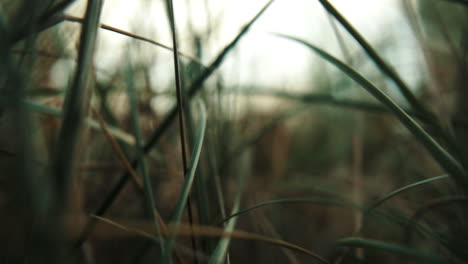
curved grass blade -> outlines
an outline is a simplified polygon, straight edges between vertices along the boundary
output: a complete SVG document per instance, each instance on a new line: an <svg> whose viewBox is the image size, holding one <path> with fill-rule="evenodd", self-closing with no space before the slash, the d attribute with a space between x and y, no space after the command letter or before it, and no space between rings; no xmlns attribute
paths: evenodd
<svg viewBox="0 0 468 264"><path fill-rule="evenodd" d="M176 92L177 104L179 127L179 133L181 148L182 164L183 168L184 176L187 175L188 170L187 157L187 149L185 121L184 100L184 95L182 91L182 84L178 51L178 44L175 15L174 8L172 0L166 0L165 3L171 31L172 42L173 46L173 61L175 77L175 86ZM188 220L190 224L193 224L194 220L192 202L189 194L187 201L187 206ZM197 251L197 244L194 237L191 237L192 247L195 252ZM198 260L195 256L195 263L198 264Z"/></svg>
<svg viewBox="0 0 468 264"><path fill-rule="evenodd" d="M355 28L340 14L338 10L333 7L327 0L318 0L328 12L337 19L340 23L352 36L361 46L381 71L391 79L397 86L401 92L414 109L415 111L427 116L432 119L434 118L434 115L427 110L417 99L410 89L400 77L378 54L373 48Z"/></svg>
<svg viewBox="0 0 468 264"><path fill-rule="evenodd" d="M173 52L173 48L164 44L142 36L129 32L120 29L106 24L101 24L100 27L105 30L109 31L135 39L141 41L160 47ZM207 67L203 65L203 64L199 58L193 56L178 50L177 53L179 55L190 60L195 63L205 68ZM82 23L83 23L83 19L82 18L74 17L76 16L65 15L62 19L69 22Z"/></svg>
<svg viewBox="0 0 468 264"><path fill-rule="evenodd" d="M418 249L410 248L395 244L379 241L367 239L356 237L350 237L348 238L341 239L336 242L337 247L338 246L352 247L359 248L365 248L380 249L394 253L411 258L419 260L424 261L424 263L433 263L438 264L447 263L451 263L449 260L441 256Z"/></svg>
<svg viewBox="0 0 468 264"><path fill-rule="evenodd" d="M220 240L212 254L210 259L208 263L213 264L223 263L223 261L228 255L228 249L231 241L231 237L225 237ZM244 164L238 171L238 182L237 191L234 200L232 208L232 213L238 211L240 207L242 194L244 190L245 183L245 179L248 173L250 168ZM230 218L224 227L224 232L233 232L237 222L237 218Z"/></svg>
<svg viewBox="0 0 468 264"><path fill-rule="evenodd" d="M292 243L283 240L275 239L254 233L238 230L234 230L231 232L226 232L222 229L217 227L193 225L193 226L181 224L177 226L171 226L170 232L175 236L186 236L215 237L231 237L237 239L258 241L282 247L302 253L312 257L321 263L329 264L329 262L323 257L318 254ZM114 237L122 236L126 233L134 234L152 239L158 240L159 238L154 236L149 230L147 223L124 223L123 221L118 223L114 221L98 216L92 216L103 223L111 226L114 230L106 230L103 225L96 229L95 236L108 239ZM115 229L126 232L124 234L116 232Z"/></svg>
<svg viewBox="0 0 468 264"><path fill-rule="evenodd" d="M409 221L404 231L404 240L407 245L410 242L412 233L418 225L419 219L421 219L428 211L436 209L437 207L446 206L450 204L463 203L468 204L468 197L461 196L451 196L453 197L438 198L431 200L416 210L416 211L411 217L411 221ZM453 244L451 247L446 239L440 238L437 239L443 244L450 250L453 248Z"/></svg>
<svg viewBox="0 0 468 264"><path fill-rule="evenodd" d="M81 123L83 122L89 100L89 94L88 89L90 78L90 72L92 68L98 28L103 4L102 0L88 1L86 12L85 21L83 25L81 34L77 68L72 87L67 91L64 108L64 118L59 133L55 155L52 166L52 173L55 181L58 194L59 203L65 204L69 186L71 179L72 164L74 160L76 152L76 148L80 132Z"/></svg>
<svg viewBox="0 0 468 264"><path fill-rule="evenodd" d="M294 198L290 199L283 199L273 200L257 204L253 206L243 209L231 214L231 215L221 221L221 222L225 222L232 218L238 217L240 215L251 211L260 208L268 206L281 204L300 203L322 204L327 205L338 206L353 209L359 210L363 210L363 208L357 205L348 202L336 200L317 198Z"/></svg>
<svg viewBox="0 0 468 264"><path fill-rule="evenodd" d="M334 8L332 4L330 4L328 0L319 0L326 10L338 20L342 25L353 37L361 46L364 50L374 62L380 70L392 80L400 90L412 107L414 111L423 116L428 120L433 129L438 132L447 144L447 149L459 158L463 157L463 153L452 134L439 124L436 116L423 105L414 95L409 88L395 70L387 63L382 59L374 49L344 17L340 14L338 10Z"/></svg>
<svg viewBox="0 0 468 264"><path fill-rule="evenodd" d="M151 180L148 173L148 170L144 154L142 148L141 132L139 119L137 102L137 98L135 94L134 79L134 73L131 64L131 60L129 55L128 63L126 68L128 96L130 108L130 114L132 127L136 145L137 158L140 164L140 172L143 177L143 184L146 201L147 208L153 222L155 231L158 233L162 233L161 230L155 208L156 208L152 188ZM165 252L165 245L164 240L161 240L160 244L159 242L161 253L164 254Z"/></svg>
<svg viewBox="0 0 468 264"><path fill-rule="evenodd" d="M52 107L28 100L24 100L25 107L29 110L44 114L60 117L63 117L63 111L60 109ZM134 137L126 132L120 129L105 123L107 129L111 135L120 141L125 143L129 145L134 145L135 143ZM104 132L101 127L98 121L88 116L85 121L87 125L96 130Z"/></svg>
<svg viewBox="0 0 468 264"><path fill-rule="evenodd" d="M401 194L401 193L428 183L430 183L438 180L450 178L449 177L448 175L440 175L442 176L438 176L423 180L410 184L395 190L387 194L381 198L370 205L366 210L365 214L369 214L372 210L379 206L386 201L397 195Z"/></svg>
<svg viewBox="0 0 468 264"><path fill-rule="evenodd" d="M172 223L176 227L173 229L177 229L177 226L180 225L183 213L187 204L188 199L194 180L196 172L206 130L207 119L207 115L205 107L201 99L196 101L198 107L199 113L199 121L197 134L192 152L190 163L187 174L185 178L181 193L178 201L176 205L175 212ZM163 259L162 263L171 263L172 250L175 242L175 237L173 233L170 233L167 243L166 251L163 255Z"/></svg>
<svg viewBox="0 0 468 264"><path fill-rule="evenodd" d="M332 64L355 81L391 111L400 121L422 144L429 152L432 156L460 185L464 190L468 192L468 181L465 169L461 165L456 159L436 142L431 136L388 96L357 72L339 60L321 49L303 40L289 36L280 34L276 34L277 36L297 42L307 47L324 59Z"/></svg>

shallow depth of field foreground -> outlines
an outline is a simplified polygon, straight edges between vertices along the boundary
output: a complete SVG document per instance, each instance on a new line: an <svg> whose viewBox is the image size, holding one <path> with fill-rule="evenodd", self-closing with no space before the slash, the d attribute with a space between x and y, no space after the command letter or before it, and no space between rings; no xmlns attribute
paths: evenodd
<svg viewBox="0 0 468 264"><path fill-rule="evenodd" d="M261 1L181 0L130 1L110 0L0 0L0 263L82 263L86 264L129 263L195 264L240 263L468 263L468 107L468 0L265 0Z"/></svg>

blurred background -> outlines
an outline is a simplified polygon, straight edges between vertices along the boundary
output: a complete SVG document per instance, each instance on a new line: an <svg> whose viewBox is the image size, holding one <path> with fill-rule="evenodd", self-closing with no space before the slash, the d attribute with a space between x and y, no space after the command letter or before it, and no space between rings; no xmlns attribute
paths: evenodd
<svg viewBox="0 0 468 264"><path fill-rule="evenodd" d="M207 113L206 130L190 199L191 216L185 213L182 222L228 230L232 228L290 242L317 253L331 263L394 263L408 258L385 250L351 249L336 245L341 238L356 236L399 244L436 254L460 263L468 259L464 252L466 225L462 211L466 209L466 201L457 184L446 179L445 171L407 128L381 103L334 65L316 54L307 46L284 36L296 38L320 47L361 74L391 98L464 166L468 123L465 113L467 90L468 9L466 1L422 0L339 0L329 1L400 77L423 106L434 115L429 119L411 105L391 79L377 67L375 61L319 1L277 0L272 3L198 87L197 100L203 102ZM68 200L59 214L71 215L72 230L66 223L63 233L83 234L80 227L98 216L117 222L143 223L140 227L149 233L152 213L147 210L149 198L143 194L141 181L150 185L159 221L169 223L174 217L185 182L178 122L174 120L150 148L138 146L153 138L177 104L171 31L165 2L108 0L103 5L93 62L89 69L88 94L82 132L73 157L71 188L64 191ZM48 179L55 152L60 145L59 133L63 127L60 117L67 104L65 98L73 84L79 58L80 30L88 1L75 1L62 11L66 15L59 23L16 43L10 40L32 11L24 3L1 0L0 11L3 37L2 69L1 160L0 205L4 215L28 216L35 220L62 191ZM174 7L182 89L184 99L188 160L194 156L199 124L204 121L189 89L220 56L221 52L268 1L174 0ZM219 258L221 234L212 237L195 236L176 240L177 262L192 263L196 254L199 263L311 263L310 256L250 238L227 240L228 250ZM150 263L162 256L157 243L134 232L116 235L116 223L113 230L79 238L76 256L50 254L56 263L68 257L80 263ZM40 240L27 239L38 228L27 221L12 232L6 224L2 253L6 263L24 263L48 249L32 250ZM397 195L369 213L365 209L396 189L438 176L440 180ZM15 110L13 86L24 85L20 99L26 102L25 111ZM122 182L121 176L133 160L141 161L134 178ZM50 238L46 231L47 242L65 252L68 245L55 237ZM46 10L61 1L33 1L38 10ZM231 214L264 202L272 203L243 213L223 222ZM435 199L460 199L436 208L431 207ZM420 225L417 230L411 224L416 217ZM414 263L427 263L416 256Z"/></svg>

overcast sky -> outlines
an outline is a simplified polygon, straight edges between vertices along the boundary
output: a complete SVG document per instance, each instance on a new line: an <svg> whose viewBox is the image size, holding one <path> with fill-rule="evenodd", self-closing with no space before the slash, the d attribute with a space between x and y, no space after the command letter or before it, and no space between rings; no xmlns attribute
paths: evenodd
<svg viewBox="0 0 468 264"><path fill-rule="evenodd" d="M302 38L322 47L337 56L343 57L323 7L315 0L276 0L220 68L227 86L258 84L266 86L281 87L301 91L309 89L311 72L318 71L325 63L317 63L320 59L305 48L296 43L273 36L268 32L278 32ZM393 48L386 55L388 59L411 85L416 86L420 73L414 70L419 55L416 43L412 37L399 5L400 0L332 0L335 6L371 43L376 44L385 39ZM192 46L186 41L189 33L188 21L191 21L192 29L203 35L211 24L213 33L205 45L203 61L207 65L214 57L239 31L244 24L255 15L267 1L251 0L174 0L175 10L181 50L193 54ZM148 37L171 46L171 42L163 0L145 1L106 0L101 22ZM110 32L101 31L96 60L97 66L112 72L116 64L121 61L120 56L125 54L125 43L129 39ZM146 58L155 58L154 69L154 83L158 83L156 90L173 81L171 53L156 47L144 44L140 52ZM360 49L345 31L341 30L349 49L354 52L360 52ZM80 16L85 0L71 9L70 13Z"/></svg>

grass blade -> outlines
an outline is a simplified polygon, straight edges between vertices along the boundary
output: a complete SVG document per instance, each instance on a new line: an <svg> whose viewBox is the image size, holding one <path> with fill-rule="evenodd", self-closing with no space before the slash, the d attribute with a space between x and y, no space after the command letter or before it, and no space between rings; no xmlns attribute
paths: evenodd
<svg viewBox="0 0 468 264"><path fill-rule="evenodd" d="M152 188L151 180L149 176L146 162L142 147L141 132L139 119L138 112L138 105L137 98L135 94L134 79L134 74L131 65L131 60L129 56L126 72L127 72L127 82L128 96L130 108L130 114L132 127L134 134L137 152L137 159L139 160L140 168L140 172L143 177L143 182L144 192L146 200L146 204L150 215L154 224L154 228L157 233L162 233L155 208L156 208ZM161 253L164 254L165 252L165 245L164 240L161 240L160 244L159 242Z"/></svg>
<svg viewBox="0 0 468 264"><path fill-rule="evenodd" d="M232 214L226 218L221 221L225 222L232 218L238 217L240 215L251 211L260 208L268 206L281 204L298 203L305 203L320 204L336 206L344 207L353 209L362 210L363 208L357 205L344 201L335 200L319 198L291 198L287 199L281 199L273 200L257 204L247 208L238 211Z"/></svg>
<svg viewBox="0 0 468 264"><path fill-rule="evenodd" d="M307 47L324 59L332 64L355 81L391 111L400 121L423 145L440 165L443 168L460 184L465 191L468 191L468 181L465 169L461 165L455 158L443 148L417 123L402 109L390 98L361 75L353 69L331 55L319 48L303 40L285 35L277 34L277 36L297 42Z"/></svg>
<svg viewBox="0 0 468 264"><path fill-rule="evenodd" d="M142 36L113 27L109 25L103 24L101 24L100 27L105 30L106 30L135 39L141 41L157 46L163 48L167 50L173 51L173 48L164 44ZM207 68L202 63L199 58L195 57L183 52L177 50L177 54L190 60L195 63L196 63L201 66ZM61 19L70 22L82 23L84 22L82 18L79 18L74 16L66 15Z"/></svg>
<svg viewBox="0 0 468 264"><path fill-rule="evenodd" d="M194 180L202 147L206 129L207 120L207 116L205 107L202 101L198 100L197 104L199 112L199 121L197 135L192 152L189 168L184 182L180 196L175 209L175 212L172 223L177 230L177 227L180 223L184 211L187 204L188 199ZM169 235L167 244L166 253L163 257L163 263L171 263L171 253L175 242L175 238L173 233Z"/></svg>
<svg viewBox="0 0 468 264"><path fill-rule="evenodd" d="M352 36L361 46L364 50L374 62L380 70L392 80L397 86L401 92L414 109L415 111L432 118L435 116L427 110L417 99L411 91L410 89L395 71L384 61L372 47L356 29L340 14L338 10L333 7L327 0L318 0L328 12L337 19L340 23Z"/></svg>
<svg viewBox="0 0 468 264"><path fill-rule="evenodd" d="M173 49L173 59L175 78L175 83L177 103L178 116L179 126L179 132L181 147L182 164L183 168L184 176L188 174L187 153L187 149L186 134L184 113L185 115L184 106L184 97L182 89L182 82L181 77L179 60L178 53L178 45L176 25L174 8L172 0L166 0L165 2L171 30ZM193 216L191 198L190 200L190 194L187 199L187 205L188 219L190 224L192 225L194 220ZM192 247L195 252L197 251L197 247L196 242L194 237L191 237ZM195 263L198 263L198 260L195 256Z"/></svg>
<svg viewBox="0 0 468 264"><path fill-rule="evenodd" d="M439 180L444 179L446 179L450 176L446 175L440 175L442 176L438 176L423 180L407 185L391 192L387 194L370 205L366 210L365 214L369 214L373 209L379 206L386 201L397 195L401 194L401 193L414 188Z"/></svg>
<svg viewBox="0 0 468 264"><path fill-rule="evenodd" d="M102 0L88 1L85 22L82 27L77 68L72 87L67 93L64 108L64 118L59 133L55 155L52 166L53 173L56 183L56 187L59 194L58 198L63 205L65 204L71 177L72 164L74 160L76 152L76 146L80 133L80 128L85 116L87 105L89 102L89 94L88 89L90 78L90 72L92 68L99 21L103 4Z"/></svg>
<svg viewBox="0 0 468 264"><path fill-rule="evenodd" d="M214 264L223 263L223 261L228 255L228 249L231 241L231 237L225 237L220 240L212 254L210 259L209 264ZM237 189L232 208L232 214L239 210L240 207L242 194L244 190L245 183L245 179L247 175L250 168L244 164L240 170L239 168L238 175L238 184ZM228 233L233 231L235 227L237 222L237 217L229 219L224 227L224 231Z"/></svg>
<svg viewBox="0 0 468 264"><path fill-rule="evenodd" d="M347 238L341 239L336 242L337 246L341 246L361 248L367 248L380 249L412 258L419 260L424 261L424 263L434 263L438 264L445 263L451 263L449 260L439 255L427 252L417 249L405 247L395 244L388 243L380 241L373 240L356 237L351 237Z"/></svg>
<svg viewBox="0 0 468 264"><path fill-rule="evenodd" d="M238 230L234 230L231 232L225 232L223 229L215 227L194 225L193 227L181 224L177 226L171 226L170 232L175 236L193 236L191 235L202 237L231 237L237 239L258 241L278 246L299 252L310 256L321 263L329 264L329 262L323 257L318 254L292 243L283 240L275 239L254 233ZM112 229L110 230L101 225L96 229L96 236L107 239L124 235L134 234L156 240L158 239L149 230L147 223L124 223L123 221L118 223L114 221L101 217L93 216L93 218L97 219L103 223L112 227ZM124 233L119 233L119 231L123 231Z"/></svg>

